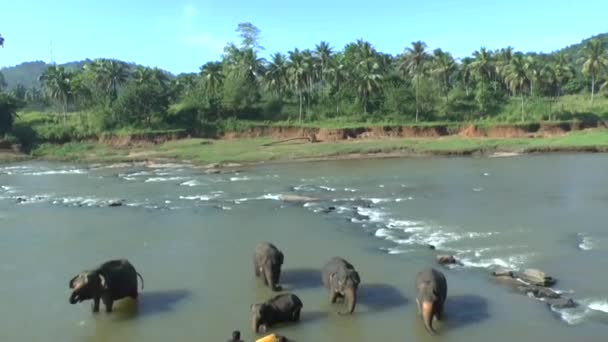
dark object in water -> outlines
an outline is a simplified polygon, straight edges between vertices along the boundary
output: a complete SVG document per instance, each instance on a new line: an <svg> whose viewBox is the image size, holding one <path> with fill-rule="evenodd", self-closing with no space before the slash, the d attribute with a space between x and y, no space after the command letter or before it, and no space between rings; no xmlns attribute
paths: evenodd
<svg viewBox="0 0 608 342"><path fill-rule="evenodd" d="M428 248L431 250L435 250L436 248L434 245L430 244L429 243Z"/></svg>
<svg viewBox="0 0 608 342"><path fill-rule="evenodd" d="M457 262L454 256L452 255L438 255L436 258L438 263L441 265L456 264Z"/></svg>
<svg viewBox="0 0 608 342"><path fill-rule="evenodd" d="M322 212L326 214L331 212L334 211L335 211L336 207L334 206L329 206L329 207L323 210Z"/></svg>
<svg viewBox="0 0 608 342"><path fill-rule="evenodd" d="M232 332L232 336L231 339L228 340L228 342L244 342L241 340L240 331L238 330L236 330Z"/></svg>

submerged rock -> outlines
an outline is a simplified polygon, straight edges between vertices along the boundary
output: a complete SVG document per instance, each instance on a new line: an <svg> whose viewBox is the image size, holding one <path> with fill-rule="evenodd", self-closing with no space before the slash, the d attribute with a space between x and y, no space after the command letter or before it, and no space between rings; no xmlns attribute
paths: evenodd
<svg viewBox="0 0 608 342"><path fill-rule="evenodd" d="M327 208L322 210L322 212L326 214L332 212L336 210L336 207L334 206L330 206Z"/></svg>
<svg viewBox="0 0 608 342"><path fill-rule="evenodd" d="M436 259L439 264L441 265L456 264L457 262L457 261L453 255L437 255Z"/></svg>
<svg viewBox="0 0 608 342"><path fill-rule="evenodd" d="M119 207L124 205L124 201L122 200L111 200L107 202L107 206L110 207Z"/></svg>
<svg viewBox="0 0 608 342"><path fill-rule="evenodd" d="M519 275L521 279L531 284L539 286L548 287L553 285L557 282L553 277L546 275L546 273L540 270L536 269L526 269L523 273Z"/></svg>
<svg viewBox="0 0 608 342"><path fill-rule="evenodd" d="M578 305L575 301L570 298L559 298L557 299L550 299L546 300L547 305L555 309L559 309L574 308L578 306Z"/></svg>
<svg viewBox="0 0 608 342"><path fill-rule="evenodd" d="M215 168L209 168L204 171L205 174L219 174L223 171L222 170Z"/></svg>
<svg viewBox="0 0 608 342"><path fill-rule="evenodd" d="M317 198L304 196L296 195L286 195L284 194L279 196L282 201L289 202L307 202L318 201L319 199Z"/></svg>

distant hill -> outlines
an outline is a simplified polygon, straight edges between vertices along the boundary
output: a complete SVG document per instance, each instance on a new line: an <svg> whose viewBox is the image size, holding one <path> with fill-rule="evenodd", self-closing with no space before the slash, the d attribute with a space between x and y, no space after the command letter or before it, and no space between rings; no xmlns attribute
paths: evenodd
<svg viewBox="0 0 608 342"><path fill-rule="evenodd" d="M608 33L603 33L598 35L587 38L583 40L579 43L568 46L558 51L567 53L572 59L572 60L577 61L581 56L581 52L583 47L586 42L596 38L601 40L604 45L608 47Z"/></svg>
<svg viewBox="0 0 608 342"><path fill-rule="evenodd" d="M37 87L41 86L37 78L51 65L43 61L34 61L32 62L25 62L15 66L1 68L0 71L4 76L6 82L9 89L15 87L19 84L23 84L26 88ZM68 69L76 70L81 68L85 65L91 63L92 59L87 59L80 61L75 61L62 64L58 64ZM140 65L133 63L127 63L132 69ZM167 74L172 76L173 75L165 70Z"/></svg>

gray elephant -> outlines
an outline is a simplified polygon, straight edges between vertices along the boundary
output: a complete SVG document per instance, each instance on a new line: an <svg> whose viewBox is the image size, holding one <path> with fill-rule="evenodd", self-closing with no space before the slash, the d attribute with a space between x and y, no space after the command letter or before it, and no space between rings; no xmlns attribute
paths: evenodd
<svg viewBox="0 0 608 342"><path fill-rule="evenodd" d="M416 289L417 293L416 300L418 311L421 315L425 325L426 330L432 335L436 335L436 332L432 327L432 323L434 316L437 320L441 320L443 313L444 305L447 295L447 282L443 273L433 268L428 268L418 272L416 279Z"/></svg>
<svg viewBox="0 0 608 342"><path fill-rule="evenodd" d="M256 246L253 260L254 264L254 270L256 277L261 277L263 280L265 285L269 286L274 291L281 291L282 287L278 285L281 273L281 269L284 259L283 253L274 245L268 242L262 242Z"/></svg>
<svg viewBox="0 0 608 342"><path fill-rule="evenodd" d="M347 308L347 312L338 312L341 314L352 314L355 309L357 301L357 292L360 281L360 277L354 266L347 261L339 257L333 257L323 266L322 273L322 283L325 288L329 290L330 302L335 303L339 298L344 299Z"/></svg>
<svg viewBox="0 0 608 342"><path fill-rule="evenodd" d="M291 322L296 322L300 320L300 313L303 306L302 302L296 295L289 293L284 293L271 298L265 302L251 305L252 318L251 322L253 331L256 333L264 333L267 328L278 323Z"/></svg>
<svg viewBox="0 0 608 342"><path fill-rule="evenodd" d="M72 305L86 300L93 299L93 312L99 312L99 303L101 298L106 308L106 312L112 312L113 301L128 297L137 299L138 295L138 276L141 280L142 291L144 284L143 277L139 274L128 260L124 259L106 261L94 269L81 272L69 281L69 288L73 289L69 301Z"/></svg>

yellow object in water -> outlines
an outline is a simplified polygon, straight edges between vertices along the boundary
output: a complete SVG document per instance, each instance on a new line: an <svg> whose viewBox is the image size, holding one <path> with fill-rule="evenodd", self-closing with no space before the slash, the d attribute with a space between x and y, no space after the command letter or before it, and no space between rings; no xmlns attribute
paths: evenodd
<svg viewBox="0 0 608 342"><path fill-rule="evenodd" d="M270 334L255 341L258 342L277 342L279 341L278 337L274 334Z"/></svg>

